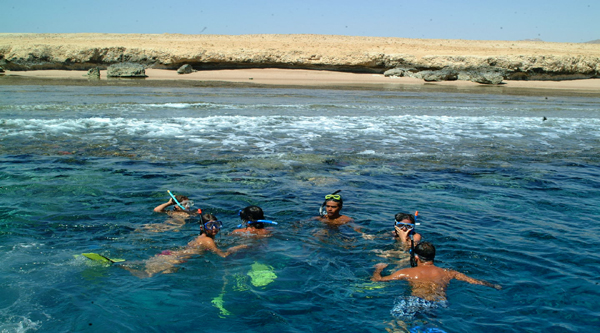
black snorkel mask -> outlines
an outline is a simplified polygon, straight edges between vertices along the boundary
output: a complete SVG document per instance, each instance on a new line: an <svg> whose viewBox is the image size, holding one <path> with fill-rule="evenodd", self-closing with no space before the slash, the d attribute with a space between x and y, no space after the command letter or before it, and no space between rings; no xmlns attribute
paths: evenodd
<svg viewBox="0 0 600 333"><path fill-rule="evenodd" d="M324 217L325 216L327 215L327 212L325 208L326 206L327 201L332 200L338 201L338 203L341 199L341 196L337 194L342 191L340 190L338 190L326 196L324 201L320 207L319 211L319 215Z"/></svg>

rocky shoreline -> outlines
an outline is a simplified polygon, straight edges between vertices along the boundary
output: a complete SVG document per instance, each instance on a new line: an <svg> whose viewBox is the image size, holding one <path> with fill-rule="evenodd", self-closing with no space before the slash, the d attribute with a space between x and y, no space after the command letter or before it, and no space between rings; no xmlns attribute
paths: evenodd
<svg viewBox="0 0 600 333"><path fill-rule="evenodd" d="M0 66L6 70L15 71L48 70L88 70L95 67L105 69L112 65L124 63L142 64L147 68L176 70L186 64L195 70L267 68L324 70L357 73L375 73L390 76L405 76L431 81L463 80L485 83L497 84L505 80L551 80L555 81L596 78L600 77L600 44L584 44L529 42L439 40L416 40L397 38L389 38L307 35L256 35L234 36L196 35L126 35L104 34L0 34Z"/></svg>

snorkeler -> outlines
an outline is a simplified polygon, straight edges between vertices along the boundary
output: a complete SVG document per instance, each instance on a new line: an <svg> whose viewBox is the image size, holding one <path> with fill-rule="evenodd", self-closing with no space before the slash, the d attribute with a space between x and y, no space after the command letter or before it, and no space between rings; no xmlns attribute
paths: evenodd
<svg viewBox="0 0 600 333"><path fill-rule="evenodd" d="M372 276L372 281L381 282L396 280L407 280L411 286L412 292L410 297L399 300L392 311L392 314L398 317L409 317L420 311L425 311L432 308L443 307L447 306L446 291L448 284L454 279L474 284L482 285L500 290L502 286L484 281L475 279L457 271L440 268L434 265L435 251L435 247L430 242L423 242L416 245L414 252L417 265L418 266L399 270L387 276L382 276L380 272L389 265L384 263L380 263L375 266L375 270Z"/></svg>
<svg viewBox="0 0 600 333"><path fill-rule="evenodd" d="M170 196L169 201L154 208L154 212L161 213L165 213L169 215L169 219L163 223L157 224L147 224L143 226L143 229L155 232L176 231L185 224L187 219L196 215L197 211L192 209L194 202L186 196L180 195L174 195L169 191L167 191ZM170 206L174 206L171 211L166 208ZM201 212L199 209L198 212Z"/></svg>
<svg viewBox="0 0 600 333"><path fill-rule="evenodd" d="M202 254L206 251L210 251L224 258L234 253L243 248L249 247L246 245L240 245L229 248L225 253L216 246L214 239L222 227L222 223L212 214L206 213L201 215L200 231L200 235L188 243L185 248L178 250L166 250L145 261L145 268L141 270L134 269L125 265L119 266L140 278L148 278L160 273L167 274L175 272L177 269L176 265L184 262L194 255Z"/></svg>
<svg viewBox="0 0 600 333"><path fill-rule="evenodd" d="M154 212L161 213L166 213L172 217L176 216L180 216L186 218L196 213L190 209L195 203L186 196L180 195L174 195L169 191L167 191L170 196L169 201L158 206L154 208ZM168 210L165 208L175 205L172 210Z"/></svg>
<svg viewBox="0 0 600 333"><path fill-rule="evenodd" d="M277 223L269 220L265 220L264 213L260 207L256 206L249 206L237 212L239 216L243 223L237 226L239 227L231 232L234 234L249 235L253 236L266 237L270 235L271 231L264 226L268 224L276 225Z"/></svg>
<svg viewBox="0 0 600 333"><path fill-rule="evenodd" d="M422 238L420 234L415 232L415 226L419 224L416 223L416 216L419 214L416 211L414 216L410 214L401 213L395 214L394 230L393 234L395 239L403 244L405 248L405 250L409 250L410 254L410 262L412 267L416 267L415 254L415 246L418 245Z"/></svg>
<svg viewBox="0 0 600 333"><path fill-rule="evenodd" d="M343 206L343 201L342 197L338 194L342 190L338 190L330 194L325 196L325 199L323 203L320 208L320 216L315 218L331 226L337 226L345 224L350 222L354 222L352 218L345 215L341 215L340 213Z"/></svg>
<svg viewBox="0 0 600 333"><path fill-rule="evenodd" d="M383 251L374 250L382 257L400 259L395 264L402 266L406 263L407 258L405 256L406 251L409 251L410 255L410 263L412 267L416 267L416 263L414 255L414 247L422 240L422 236L415 231L415 226L420 224L415 222L418 215L417 211L414 215L403 213L398 213L395 215L394 226L394 230L391 232L393 237L398 245L394 249ZM376 237L369 235L368 239L372 239ZM388 232L384 235L388 238Z"/></svg>

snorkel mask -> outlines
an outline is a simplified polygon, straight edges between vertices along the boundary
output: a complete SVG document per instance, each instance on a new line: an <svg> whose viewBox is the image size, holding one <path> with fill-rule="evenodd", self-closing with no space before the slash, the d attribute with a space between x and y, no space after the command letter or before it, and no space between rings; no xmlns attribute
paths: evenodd
<svg viewBox="0 0 600 333"><path fill-rule="evenodd" d="M205 223L204 224L204 230L219 230L221 229L223 225L221 221L217 220L218 221L209 221Z"/></svg>
<svg viewBox="0 0 600 333"><path fill-rule="evenodd" d="M415 226L420 225L420 223L415 222L417 221L418 211L416 211L414 217L414 219L415 223L405 222L398 221L396 220L394 221L394 225L400 228L405 228L409 231L410 231L409 235L410 235L412 239L412 236L415 232Z"/></svg>
<svg viewBox="0 0 600 333"><path fill-rule="evenodd" d="M195 203L191 200L184 200L180 202L179 202L173 194L169 190L167 191L173 200L174 200L178 207L185 211L189 211L194 204Z"/></svg>
<svg viewBox="0 0 600 333"><path fill-rule="evenodd" d="M319 215L322 216L326 216L327 214L327 212L325 208L326 206L327 201L332 200L337 202L341 202L342 198L341 199L341 195L336 194L342 191L341 190L337 190L331 194L326 195L324 201L320 207L319 211Z"/></svg>

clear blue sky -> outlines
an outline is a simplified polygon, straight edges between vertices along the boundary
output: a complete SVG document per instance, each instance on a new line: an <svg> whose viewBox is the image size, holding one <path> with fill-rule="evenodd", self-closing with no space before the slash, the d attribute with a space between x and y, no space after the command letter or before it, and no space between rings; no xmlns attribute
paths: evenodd
<svg viewBox="0 0 600 333"><path fill-rule="evenodd" d="M519 0L492 1L396 0L361 1L349 0L301 0L254 0L240 1L218 0L209 1L199 0L162 1L150 0L109 0L101 1L79 0L0 0L2 15L0 22L0 32L61 33L161 33L238 35L243 34L317 34L444 39L492 40L508 40L539 39L551 42L583 42L600 39L600 0Z"/></svg>

